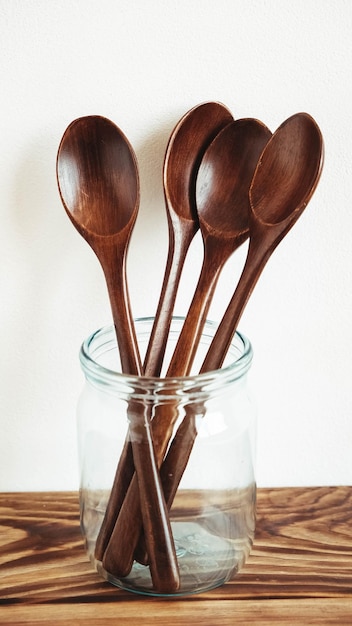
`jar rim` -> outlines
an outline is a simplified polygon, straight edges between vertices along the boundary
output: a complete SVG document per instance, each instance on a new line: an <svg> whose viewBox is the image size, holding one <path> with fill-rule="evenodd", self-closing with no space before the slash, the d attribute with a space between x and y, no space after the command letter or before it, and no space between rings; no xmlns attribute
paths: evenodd
<svg viewBox="0 0 352 626"><path fill-rule="evenodd" d="M243 333L236 331L228 352L232 350L240 351L238 358L225 365L219 369L199 374L192 374L188 376L172 377L161 377L127 374L110 368L98 363L94 356L94 350L97 346L97 342L103 341L112 348L117 346L114 325L102 327L89 335L81 344L79 355L81 366L85 374L97 380L110 384L118 382L124 384L133 386L142 384L148 386L161 386L184 385L192 387L197 385L203 386L215 381L220 384L230 379L237 379L243 376L248 370L251 364L253 356L253 350L251 342ZM136 328L143 323L153 323L153 317L141 317L135 319ZM215 334L218 324L210 320L206 320L205 327ZM172 322L183 323L185 317L173 316Z"/></svg>

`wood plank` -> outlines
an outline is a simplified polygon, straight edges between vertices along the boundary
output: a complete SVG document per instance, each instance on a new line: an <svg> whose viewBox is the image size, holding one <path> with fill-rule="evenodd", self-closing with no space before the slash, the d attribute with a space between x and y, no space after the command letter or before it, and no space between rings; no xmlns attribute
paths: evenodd
<svg viewBox="0 0 352 626"><path fill-rule="evenodd" d="M147 598L119 590L100 579L87 559L79 527L78 495L74 493L46 493L0 494L0 624L55 623L95 624L106 623L120 616L126 624L137 623L142 614L145 625L148 615L152 624L218 624L248 623L274 624L289 618L289 624L302 623L351 624L352 617L352 487L321 488L259 489L256 539L250 558L240 574L224 586L203 594L175 600Z"/></svg>
<svg viewBox="0 0 352 626"><path fill-rule="evenodd" d="M255 624L269 626L286 624L290 626L329 625L350 626L352 619L351 603L349 599L327 599L319 601L305 598L299 602L293 599L260 601L226 600L215 602L211 600L200 601L201 596L197 596L198 600L193 596L187 600L154 600L150 598L140 604L141 600L134 596L131 602L112 602L108 604L99 604L91 603L71 605L67 604L51 605L24 605L0 608L0 623L9 626L21 626L25 624L59 626L101 626L110 625L136 626L140 624L144 626L219 626L251 626Z"/></svg>

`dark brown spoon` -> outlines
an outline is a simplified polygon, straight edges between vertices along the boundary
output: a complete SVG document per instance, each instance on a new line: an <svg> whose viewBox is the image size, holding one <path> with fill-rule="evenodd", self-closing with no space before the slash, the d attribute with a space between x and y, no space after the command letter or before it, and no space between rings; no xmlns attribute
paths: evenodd
<svg viewBox="0 0 352 626"><path fill-rule="evenodd" d="M275 249L292 227L305 209L314 192L319 181L323 163L323 139L317 124L308 114L298 113L287 120L278 128L264 149L257 166L249 191L250 205L250 240L247 258L240 280L227 309L211 343L201 369L201 373L217 369L221 367L245 306L266 263ZM161 469L161 473L165 498L170 508L197 435L193 413L190 409L177 431Z"/></svg>
<svg viewBox="0 0 352 626"><path fill-rule="evenodd" d="M202 189L196 199L201 203L203 228L207 238L207 252L208 258L202 276L209 294L212 290L221 267L230 254L248 237L248 190L258 158L271 133L264 125L256 120L239 120L228 125L217 135L206 151L197 177L201 176ZM137 544L141 528L138 487L134 477L127 493L104 557L106 566L120 575L130 570L133 560L134 550ZM158 464L161 465L178 414L169 403L157 407L152 423L153 437ZM184 353L178 352L177 369L173 370L172 375L184 375L187 371L191 360L188 355L189 345L193 341L194 325L191 317L192 324L189 334L189 343L185 340ZM195 317L207 314L205 305L201 313L194 307ZM144 549L138 551L138 558L144 560ZM122 543L117 540L122 536L126 540ZM202 289L202 301L205 294ZM213 216L212 211L218 215Z"/></svg>
<svg viewBox="0 0 352 626"><path fill-rule="evenodd" d="M173 311L178 287L182 270L188 249L193 238L198 229L198 220L195 199L195 185L197 171L205 150L220 130L233 120L231 113L224 105L216 102L207 102L193 108L184 115L172 131L167 147L164 161L163 174L164 191L167 214L169 235L169 244L167 262L159 301L143 367L146 376L159 376L161 371Z"/></svg>
<svg viewBox="0 0 352 626"><path fill-rule="evenodd" d="M111 121L99 116L86 116L73 121L66 130L60 144L57 157L57 177L59 189L64 208L75 227L92 248L100 261L106 280L120 353L122 371L131 374L141 374L141 365L128 294L126 275L126 257L130 236L137 216L139 203L139 184L137 166L134 154L125 136Z"/></svg>
<svg viewBox="0 0 352 626"><path fill-rule="evenodd" d="M67 129L60 143L57 160L57 176L60 193L65 209L76 228L94 250L103 268L108 289L123 371L129 374L141 374L141 367L128 296L126 274L126 255L131 232L137 215L139 202L139 183L137 165L132 148L123 134L111 121L99 116L88 116L74 121ZM179 587L178 567L168 514L163 497L148 417L129 406L130 427L129 432L131 444L125 443L124 454L128 461L129 481L134 469L129 451L132 445L133 461L138 477L143 521L151 566L151 572L155 588L159 590L174 591Z"/></svg>

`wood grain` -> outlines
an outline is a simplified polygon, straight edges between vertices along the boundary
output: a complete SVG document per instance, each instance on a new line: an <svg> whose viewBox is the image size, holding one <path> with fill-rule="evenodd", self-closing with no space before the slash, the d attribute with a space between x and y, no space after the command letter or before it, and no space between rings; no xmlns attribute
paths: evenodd
<svg viewBox="0 0 352 626"><path fill-rule="evenodd" d="M352 624L352 487L286 489L258 489L258 510L256 539L250 558L240 574L221 588L202 594L180 599L162 599L146 598L116 589L100 579L87 559L79 527L78 495L74 493L36 493L0 494L0 624L18 625L27 624L107 624L111 623L169 625L188 624L216 625L251 624Z"/></svg>

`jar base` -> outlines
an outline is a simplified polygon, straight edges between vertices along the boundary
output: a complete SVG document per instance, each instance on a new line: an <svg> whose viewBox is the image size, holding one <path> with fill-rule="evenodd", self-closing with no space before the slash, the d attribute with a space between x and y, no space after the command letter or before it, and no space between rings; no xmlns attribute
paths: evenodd
<svg viewBox="0 0 352 626"><path fill-rule="evenodd" d="M172 529L179 566L181 583L178 591L168 594L154 589L149 567L135 562L129 575L123 578L117 578L105 570L100 562L95 561L95 566L99 574L106 580L115 586L131 592L144 595L169 597L195 594L205 592L222 585L237 573L244 563L252 546L249 538L246 548L242 545L237 545L234 541L220 537L209 532L199 524L194 522L177 522L172 524Z"/></svg>

